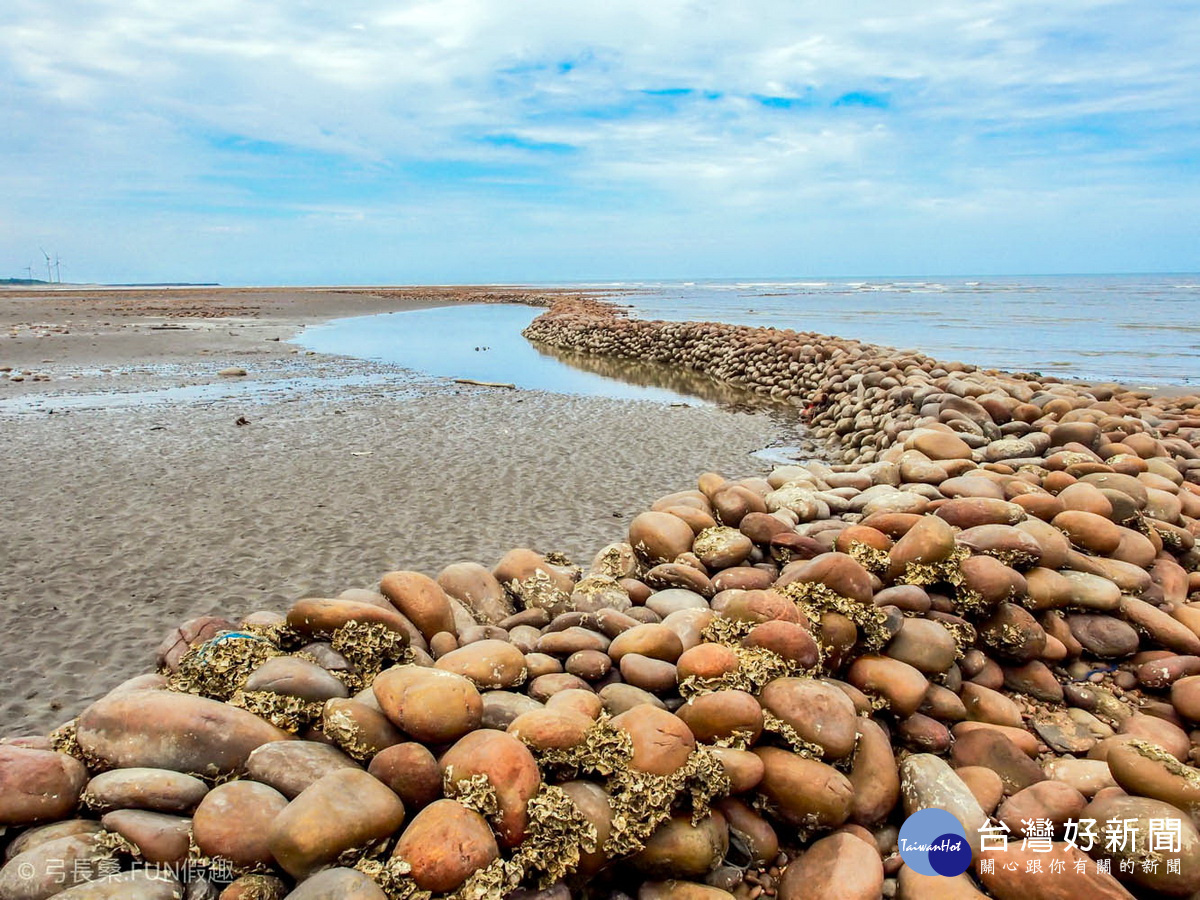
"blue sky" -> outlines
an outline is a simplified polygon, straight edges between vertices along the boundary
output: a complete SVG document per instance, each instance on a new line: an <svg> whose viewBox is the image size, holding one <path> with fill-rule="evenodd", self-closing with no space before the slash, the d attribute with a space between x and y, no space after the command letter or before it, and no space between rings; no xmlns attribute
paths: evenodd
<svg viewBox="0 0 1200 900"><path fill-rule="evenodd" d="M462 282L821 275L1196 271L1200 266L1200 11L1196 3L992 0L858 2L658 0L456 0L318 3L311 0L54 0L6 0L0 17L0 276L20 274L42 246L62 256L64 280L183 280L246 284Z"/></svg>

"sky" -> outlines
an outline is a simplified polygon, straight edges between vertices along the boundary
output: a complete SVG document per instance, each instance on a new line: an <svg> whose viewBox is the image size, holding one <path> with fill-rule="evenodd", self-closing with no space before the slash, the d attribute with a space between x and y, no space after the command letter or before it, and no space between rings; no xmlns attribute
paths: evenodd
<svg viewBox="0 0 1200 900"><path fill-rule="evenodd" d="M571 0L338 0L5 0L0 10L0 277L45 272L41 248L61 257L63 281L180 281L256 284L462 283L867 275L1200 271L1200 10L1194 0L939 0L838 3L807 0Z"/></svg>

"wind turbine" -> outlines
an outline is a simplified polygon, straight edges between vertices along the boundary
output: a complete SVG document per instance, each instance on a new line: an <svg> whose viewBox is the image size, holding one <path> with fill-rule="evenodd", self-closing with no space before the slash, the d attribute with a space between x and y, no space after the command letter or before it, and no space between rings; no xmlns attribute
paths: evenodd
<svg viewBox="0 0 1200 900"><path fill-rule="evenodd" d="M54 259L55 279L57 283L61 284L61 269L60 271L61 261L56 251Z"/></svg>
<svg viewBox="0 0 1200 900"><path fill-rule="evenodd" d="M51 270L51 259L49 254L43 248L39 247L45 258L47 271L47 281L53 284L53 280Z"/></svg>
<svg viewBox="0 0 1200 900"><path fill-rule="evenodd" d="M28 275L28 279L32 284L33 278L33 264L32 262L25 267Z"/></svg>

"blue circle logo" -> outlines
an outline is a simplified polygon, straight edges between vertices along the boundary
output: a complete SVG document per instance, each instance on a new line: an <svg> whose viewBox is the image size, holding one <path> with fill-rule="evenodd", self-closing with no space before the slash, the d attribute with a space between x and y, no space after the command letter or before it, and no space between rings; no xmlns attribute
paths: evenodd
<svg viewBox="0 0 1200 900"><path fill-rule="evenodd" d="M904 822L900 832L898 842L900 855L906 865L918 873L929 876L939 875L953 877L966 871L972 860L972 853L963 826L955 816L944 810L932 808L917 811Z"/></svg>

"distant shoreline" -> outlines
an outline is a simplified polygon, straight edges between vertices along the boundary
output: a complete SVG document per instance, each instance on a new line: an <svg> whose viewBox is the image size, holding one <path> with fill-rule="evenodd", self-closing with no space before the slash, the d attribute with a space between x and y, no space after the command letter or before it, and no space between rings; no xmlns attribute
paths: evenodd
<svg viewBox="0 0 1200 900"><path fill-rule="evenodd" d="M68 358L80 363L151 361L194 357L197 352L213 353L228 349L264 353L263 341L287 341L307 326L336 319L458 303L518 303L543 308L565 298L601 301L624 315L625 305L618 302L629 290L565 286L485 285L338 287L209 287L182 284L175 286L46 286L42 289L0 287L0 328L18 326L28 315L33 303L48 316L72 320L76 340L50 341L41 357ZM132 330L170 322L191 322L196 326L166 342L160 338L148 346L142 340L130 340ZM1050 383L1137 385L1138 379L1090 379L1034 372L1033 376ZM38 363L38 353L22 353L23 344L0 344L0 364L26 365ZM1184 383L1157 383L1146 388L1152 396L1172 397L1196 393L1196 385ZM89 320L97 316L114 320L99 333L91 334ZM217 333L215 326L224 318L238 319L236 331ZM854 336L824 334L819 337L834 341L855 340ZM1004 374L1019 370L995 369ZM890 347L862 340L872 346Z"/></svg>
<svg viewBox="0 0 1200 900"><path fill-rule="evenodd" d="M0 279L0 287L22 287L42 289L64 289L69 290L82 289L180 287L205 287L212 288L221 287L221 283L159 282L131 283L110 283L98 284L63 282L49 282L41 280L15 279Z"/></svg>

